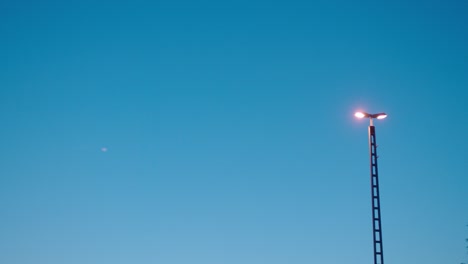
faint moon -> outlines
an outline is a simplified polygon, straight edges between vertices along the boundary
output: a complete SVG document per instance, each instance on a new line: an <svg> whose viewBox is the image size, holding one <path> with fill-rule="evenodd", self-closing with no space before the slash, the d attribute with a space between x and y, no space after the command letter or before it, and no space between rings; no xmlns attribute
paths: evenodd
<svg viewBox="0 0 468 264"><path fill-rule="evenodd" d="M103 152L107 152L108 150L108 148L104 147L102 147L101 150Z"/></svg>

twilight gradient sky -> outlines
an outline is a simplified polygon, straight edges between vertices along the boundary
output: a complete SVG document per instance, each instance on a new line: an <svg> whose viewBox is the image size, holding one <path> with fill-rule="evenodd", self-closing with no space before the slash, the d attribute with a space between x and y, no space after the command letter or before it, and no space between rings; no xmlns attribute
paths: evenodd
<svg viewBox="0 0 468 264"><path fill-rule="evenodd" d="M300 264L373 263L367 132L367 121L354 119L354 110L387 111L389 118L376 122L382 202L384 248L386 263L457 264L467 259L464 240L468 235L468 153L468 1L386 1L277 1L255 0L217 1L211 0L135 1L43 1L1 0L0 11L0 263L11 264Z"/></svg>

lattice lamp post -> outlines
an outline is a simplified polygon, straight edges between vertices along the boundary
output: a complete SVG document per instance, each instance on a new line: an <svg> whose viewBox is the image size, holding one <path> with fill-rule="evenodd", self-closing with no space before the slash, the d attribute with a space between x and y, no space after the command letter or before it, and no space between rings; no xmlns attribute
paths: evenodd
<svg viewBox="0 0 468 264"><path fill-rule="evenodd" d="M369 142L370 164L371 188L372 209L373 233L374 259L374 264L384 264L383 251L382 226L381 220L380 199L379 185L377 155L377 150L375 128L373 124L373 119L383 119L387 117L387 114L383 113L371 114L363 112L356 112L355 116L359 118L370 118L369 133Z"/></svg>

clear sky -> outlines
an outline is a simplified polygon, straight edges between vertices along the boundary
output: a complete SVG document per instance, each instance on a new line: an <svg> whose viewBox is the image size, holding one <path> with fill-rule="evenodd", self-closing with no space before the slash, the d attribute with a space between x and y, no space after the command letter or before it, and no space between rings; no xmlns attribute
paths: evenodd
<svg viewBox="0 0 468 264"><path fill-rule="evenodd" d="M217 1L212 0L132 1L43 1L1 0L0 13L0 263L11 264L248 264L373 263L370 189L367 132L368 121L354 119L353 111L388 112L388 119L376 122L382 203L384 251L386 263L457 264L467 259L464 239L468 237L468 121L468 2L462 0L388 1L277 1L255 0Z"/></svg>

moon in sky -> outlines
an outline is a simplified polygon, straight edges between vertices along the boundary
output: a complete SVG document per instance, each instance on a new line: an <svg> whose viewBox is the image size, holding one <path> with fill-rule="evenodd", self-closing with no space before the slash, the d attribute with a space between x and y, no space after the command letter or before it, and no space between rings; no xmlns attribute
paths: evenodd
<svg viewBox="0 0 468 264"><path fill-rule="evenodd" d="M108 150L108 148L106 147L102 147L101 150L103 152L107 152Z"/></svg>

